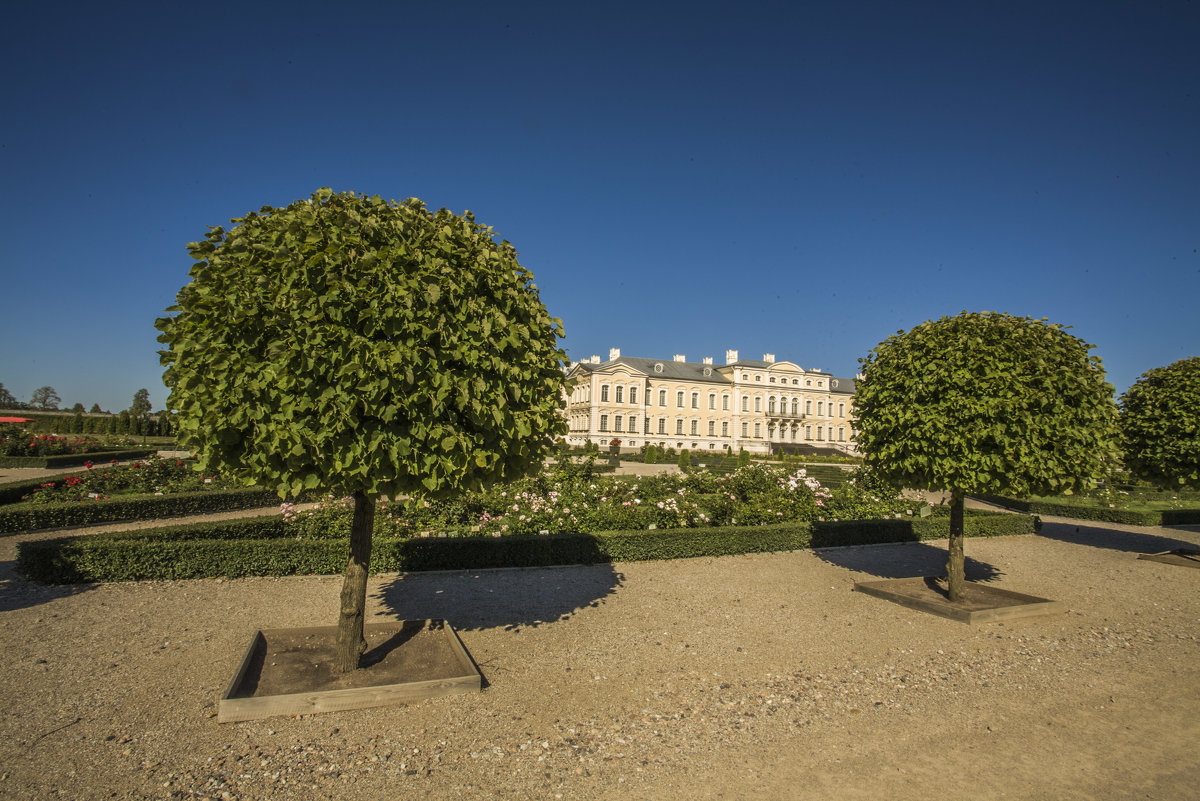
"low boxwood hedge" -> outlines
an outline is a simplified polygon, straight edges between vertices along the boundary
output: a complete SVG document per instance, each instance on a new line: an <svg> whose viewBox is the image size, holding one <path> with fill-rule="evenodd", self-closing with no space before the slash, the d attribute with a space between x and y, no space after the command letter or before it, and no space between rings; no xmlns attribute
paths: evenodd
<svg viewBox="0 0 1200 801"><path fill-rule="evenodd" d="M517 537L379 538L373 543L372 569L373 573L449 569L474 569L636 561L798 550L807 548L940 539L948 536L948 519L941 516L915 519L773 524L766 526L681 529ZM348 552L348 538L304 539L290 538L280 518L267 517L18 543L18 569L32 580L54 583L318 574L337 574L344 570ZM965 526L968 537L1028 534L1035 532L1035 518L1023 515L974 513L967 516Z"/></svg>
<svg viewBox="0 0 1200 801"><path fill-rule="evenodd" d="M29 531L132 520L231 511L279 504L279 496L270 491L252 487L159 495L137 495L121 496L95 501L46 504L25 504L0 508L0 535Z"/></svg>
<svg viewBox="0 0 1200 801"><path fill-rule="evenodd" d="M120 462L145 458L158 452L156 448L140 448L136 449L97 451L75 454L64 454L40 457L22 457L0 456L0 467L21 468L39 468L48 469L73 466L83 466L86 462L99 463L114 461Z"/></svg>
<svg viewBox="0 0 1200 801"><path fill-rule="evenodd" d="M1188 509L1140 510L1104 507L1088 503L1061 501L1031 500L989 495L979 497L983 500L1011 509L1039 515L1049 515L1077 519L1119 523L1131 525L1152 526L1177 525L1200 523L1200 508Z"/></svg>

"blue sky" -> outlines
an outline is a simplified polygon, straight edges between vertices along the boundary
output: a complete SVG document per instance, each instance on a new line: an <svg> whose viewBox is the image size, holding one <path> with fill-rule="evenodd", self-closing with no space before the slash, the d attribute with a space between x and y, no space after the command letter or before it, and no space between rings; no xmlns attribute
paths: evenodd
<svg viewBox="0 0 1200 801"><path fill-rule="evenodd" d="M755 359L764 352L841 375L854 375L858 358L895 331L967 308L1050 318L1094 345L1119 392L1147 369L1200 353L1200 5L1194 2L634 3L38 3L16 1L0 5L0 232L0 382L21 400L48 384L70 403L125 409L139 387L148 387L156 409L165 403L153 323L188 278L186 243L252 209L291 202L325 186L471 211L517 247L552 314L563 318L572 359L620 347L624 355L723 359L727 347Z"/></svg>

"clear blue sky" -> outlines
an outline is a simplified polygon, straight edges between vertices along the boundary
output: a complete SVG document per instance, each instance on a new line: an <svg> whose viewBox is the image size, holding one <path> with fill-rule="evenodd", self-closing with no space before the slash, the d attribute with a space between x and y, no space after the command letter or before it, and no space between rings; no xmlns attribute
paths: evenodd
<svg viewBox="0 0 1200 801"><path fill-rule="evenodd" d="M1173 0L1116 2L543 3L38 3L15 0L0 5L0 271L0 381L22 401L41 385L55 386L64 402L126 409L138 387L148 387L156 410L165 402L153 323L188 278L186 243L254 208L287 203L325 186L471 211L517 247L552 314L564 319L567 351L575 360L619 346L625 355L723 359L726 347L756 359L764 352L841 375L854 375L859 357L896 330L967 308L1048 318L1094 344L1119 392L1147 369L1200 353L1200 4Z"/></svg>

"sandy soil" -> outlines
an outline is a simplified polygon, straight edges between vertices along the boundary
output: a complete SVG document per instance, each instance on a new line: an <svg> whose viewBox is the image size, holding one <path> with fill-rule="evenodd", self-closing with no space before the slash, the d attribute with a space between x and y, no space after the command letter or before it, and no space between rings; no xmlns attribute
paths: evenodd
<svg viewBox="0 0 1200 801"><path fill-rule="evenodd" d="M1135 560L1136 553L1200 544L1200 528L1097 527L1051 518L1041 535L967 542L970 577L1066 602L1066 614L1029 621L968 627L851 591L856 580L937 573L945 554L935 543L651 563L377 576L369 584L370 620L447 618L485 675L485 690L396 707L218 725L215 709L255 629L333 624L341 578L306 577L45 587L24 582L11 571L17 537L0 538L0 798L189 798L254 799L498 798L577 799L676 798L913 799L952 795L982 799L1200 798L1200 570Z"/></svg>

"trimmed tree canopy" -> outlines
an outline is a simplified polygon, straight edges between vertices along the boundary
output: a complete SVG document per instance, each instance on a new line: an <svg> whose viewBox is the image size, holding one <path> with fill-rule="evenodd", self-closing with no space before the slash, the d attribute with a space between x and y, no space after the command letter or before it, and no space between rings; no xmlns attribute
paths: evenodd
<svg viewBox="0 0 1200 801"><path fill-rule="evenodd" d="M1200 489L1200 357L1191 357L1160 368L1147 371L1121 398L1121 429L1125 465L1135 476L1165 487L1189 486Z"/></svg>
<svg viewBox="0 0 1200 801"><path fill-rule="evenodd" d="M992 312L962 313L892 335L862 361L864 378L857 385L855 404L857 438L866 465L894 484L905 487L965 493L1064 494L1092 485L1116 456L1115 435L1116 407L1098 357L1088 355L1090 346L1053 323Z"/></svg>
<svg viewBox="0 0 1200 801"><path fill-rule="evenodd" d="M196 262L170 316L157 320L170 409L179 411L179 445L197 453L199 469L227 472L286 494L317 487L368 495L414 493L441 495L527 474L539 465L542 453L564 427L559 412L565 355L557 344L562 322L550 317L513 247L467 213L431 212L416 198L399 203L325 188L284 208L263 207L187 246Z"/></svg>

